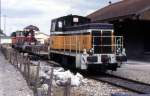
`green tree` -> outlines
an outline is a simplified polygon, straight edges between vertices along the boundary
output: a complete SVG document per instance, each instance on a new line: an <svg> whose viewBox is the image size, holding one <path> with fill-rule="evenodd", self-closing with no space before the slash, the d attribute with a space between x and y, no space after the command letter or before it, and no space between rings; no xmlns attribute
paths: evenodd
<svg viewBox="0 0 150 96"><path fill-rule="evenodd" d="M11 35L11 37L16 37L16 32L12 32Z"/></svg>
<svg viewBox="0 0 150 96"><path fill-rule="evenodd" d="M6 36L6 34L4 34L2 29L0 29L0 35L2 36Z"/></svg>

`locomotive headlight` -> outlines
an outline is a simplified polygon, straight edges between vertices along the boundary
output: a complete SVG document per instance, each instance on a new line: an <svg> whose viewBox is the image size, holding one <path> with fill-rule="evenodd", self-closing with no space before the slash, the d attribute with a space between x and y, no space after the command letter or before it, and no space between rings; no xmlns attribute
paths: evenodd
<svg viewBox="0 0 150 96"><path fill-rule="evenodd" d="M89 55L93 55L94 53L94 49L92 47L89 51Z"/></svg>
<svg viewBox="0 0 150 96"><path fill-rule="evenodd" d="M120 54L121 53L121 49L119 48L117 48L117 54Z"/></svg>

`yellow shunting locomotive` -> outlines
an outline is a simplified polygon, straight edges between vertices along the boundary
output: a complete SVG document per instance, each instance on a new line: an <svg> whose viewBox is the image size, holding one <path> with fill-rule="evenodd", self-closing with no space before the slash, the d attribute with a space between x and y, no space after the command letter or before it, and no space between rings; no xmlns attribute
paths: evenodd
<svg viewBox="0 0 150 96"><path fill-rule="evenodd" d="M116 70L119 64L126 60L126 56L125 51L123 44L123 37L121 36L115 36L112 24L102 23L91 23L90 19L81 16L75 15L70 15L58 18L52 20L51 25L50 39L49 54L50 59L55 61L58 62L64 66L71 68L75 68L83 70L92 70L96 71L97 70L102 72L106 72L108 70Z"/></svg>

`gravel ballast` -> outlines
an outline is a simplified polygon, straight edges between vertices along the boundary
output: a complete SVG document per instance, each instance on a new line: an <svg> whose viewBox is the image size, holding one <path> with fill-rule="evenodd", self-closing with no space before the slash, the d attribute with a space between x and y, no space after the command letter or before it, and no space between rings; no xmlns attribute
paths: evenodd
<svg viewBox="0 0 150 96"><path fill-rule="evenodd" d="M75 85L71 86L71 96L111 96L111 94L118 93L126 94L127 93L133 94L134 93L127 90L123 89L122 88L113 86L107 83L102 82L95 80L83 77L80 81L81 81L80 85L74 86ZM63 87L56 84L55 78L54 76L53 84L53 88L52 88L54 96L63 96L64 89ZM42 62L40 63L41 67L40 69L47 70L51 71L51 67L50 65L48 70L47 68L49 67L45 67L44 69L44 65L47 66L48 66L46 62ZM57 69L59 68L57 67L56 67ZM54 69L55 71L55 66ZM35 61L34 63L36 63Z"/></svg>
<svg viewBox="0 0 150 96"><path fill-rule="evenodd" d="M133 93L121 88L116 87L109 84L105 83L90 79L85 79L86 83L84 85L77 87L72 88L72 95L70 96L111 96L111 94L118 93L126 94L127 93L133 94Z"/></svg>
<svg viewBox="0 0 150 96"><path fill-rule="evenodd" d="M117 69L117 71L112 72L108 72L108 73L118 76L130 79L137 81L140 81L141 82L150 84L150 62L133 61L129 60L131 61L126 62L128 63L122 64L122 65L121 67Z"/></svg>

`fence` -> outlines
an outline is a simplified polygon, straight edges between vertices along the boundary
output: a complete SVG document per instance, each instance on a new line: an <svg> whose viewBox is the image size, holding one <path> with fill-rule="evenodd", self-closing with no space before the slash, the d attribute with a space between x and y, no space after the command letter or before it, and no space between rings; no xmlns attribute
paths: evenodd
<svg viewBox="0 0 150 96"><path fill-rule="evenodd" d="M51 70L50 79L46 82L48 86L48 88L45 86L41 86L43 85L45 85L41 83L41 78L39 76L39 72L41 71L40 68L40 61L37 62L37 64L33 64L30 59L28 54L26 53L19 53L18 51L11 48L1 47L1 51L6 59L21 72L24 78L26 79L27 83L32 90L33 90L34 94L34 96L56 96L58 95L56 95L55 94L53 89L52 91L52 87L54 90L53 86L53 67ZM63 91L63 95L61 94L63 96L70 96L70 88L71 90L70 84L71 86L70 82L71 80L70 78L65 86L64 85ZM59 96L60 96L59 94L58 96Z"/></svg>

